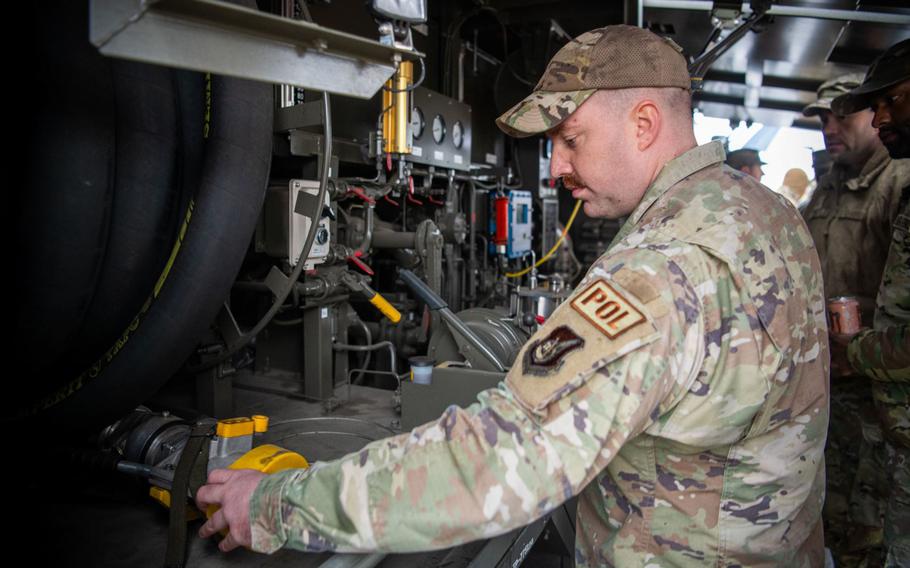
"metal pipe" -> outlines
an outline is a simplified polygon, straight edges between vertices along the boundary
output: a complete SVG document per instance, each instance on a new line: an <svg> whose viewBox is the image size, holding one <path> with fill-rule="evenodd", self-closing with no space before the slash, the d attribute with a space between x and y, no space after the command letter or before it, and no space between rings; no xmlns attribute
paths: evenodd
<svg viewBox="0 0 910 568"><path fill-rule="evenodd" d="M348 326L359 325L365 336L365 345L369 346L373 344L372 334L367 326L360 318L353 322ZM369 368L371 361L371 357L372 353L368 351L362 364L361 362L361 367L365 369ZM360 381L363 376L363 371L358 375L357 380Z"/></svg>
<svg viewBox="0 0 910 568"><path fill-rule="evenodd" d="M407 232L387 231L381 230L375 232L372 238L372 246L377 249L391 249L416 248L416 233L412 232Z"/></svg>
<svg viewBox="0 0 910 568"><path fill-rule="evenodd" d="M477 234L476 227L476 204L475 187L473 181L468 181L465 184L469 194L468 214L469 218L469 231L467 273L468 273L467 284L467 297L473 302L476 298L476 277L477 269L476 246L476 238Z"/></svg>
<svg viewBox="0 0 910 568"><path fill-rule="evenodd" d="M363 237L360 244L355 250L355 256L365 255L370 249L373 236L374 226L374 215L375 203L368 203L365 208L365 228Z"/></svg>
<svg viewBox="0 0 910 568"><path fill-rule="evenodd" d="M390 364L394 373L397 373L397 358L394 345L391 341L383 341L368 345L356 345L340 343L333 343L333 349L337 351L350 351L361 352L374 351L384 347L388 347L390 354Z"/></svg>
<svg viewBox="0 0 910 568"><path fill-rule="evenodd" d="M910 16L894 13L821 8L794 6L782 6L774 4L765 14L769 15L791 17L803 17L819 19L861 22L902 25L910 25ZM711 11L713 7L713 2L709 0L642 0L643 8L701 11ZM748 3L743 3L742 13L745 17L753 12Z"/></svg>

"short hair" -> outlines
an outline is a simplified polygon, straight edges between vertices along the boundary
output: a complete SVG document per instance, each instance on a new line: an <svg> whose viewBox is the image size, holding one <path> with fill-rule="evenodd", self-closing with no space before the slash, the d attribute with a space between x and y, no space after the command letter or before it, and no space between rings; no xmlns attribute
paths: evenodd
<svg viewBox="0 0 910 568"><path fill-rule="evenodd" d="M623 112L644 99L649 98L654 100L669 113L669 117L691 121L692 115L692 98L690 90L677 87L635 87L637 88L613 89L605 89L598 92L601 97L605 97L611 109L615 112Z"/></svg>

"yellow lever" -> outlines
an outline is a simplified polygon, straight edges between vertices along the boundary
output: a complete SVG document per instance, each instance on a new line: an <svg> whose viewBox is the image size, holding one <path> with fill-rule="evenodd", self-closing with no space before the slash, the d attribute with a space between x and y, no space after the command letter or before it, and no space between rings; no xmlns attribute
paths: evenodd
<svg viewBox="0 0 910 568"><path fill-rule="evenodd" d="M384 298L378 292L373 297L369 299L370 303L374 305L380 312L392 322L397 324L401 319L401 313Z"/></svg>

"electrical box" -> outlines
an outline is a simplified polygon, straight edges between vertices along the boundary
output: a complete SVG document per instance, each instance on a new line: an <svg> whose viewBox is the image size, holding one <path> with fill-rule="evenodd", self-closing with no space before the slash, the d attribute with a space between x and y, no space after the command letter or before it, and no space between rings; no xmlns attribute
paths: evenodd
<svg viewBox="0 0 910 568"><path fill-rule="evenodd" d="M256 250L277 258L285 258L291 267L295 267L304 245L311 222L310 217L294 212L299 199L304 211L313 211L312 203L306 201L313 201L318 194L319 182L314 180L292 179L285 185L276 185L269 187L263 209L263 214L256 232ZM331 240L331 230L330 219L323 215L324 208L318 212L319 219L313 244L304 267L309 270L316 265L323 263L330 250ZM330 201L327 191L323 205L328 208Z"/></svg>
<svg viewBox="0 0 910 568"><path fill-rule="evenodd" d="M491 193L491 205L490 210L492 214L490 221L491 245L491 252L506 255L509 259L521 258L532 251L532 229L533 199L530 191L520 190L512 190L506 194Z"/></svg>

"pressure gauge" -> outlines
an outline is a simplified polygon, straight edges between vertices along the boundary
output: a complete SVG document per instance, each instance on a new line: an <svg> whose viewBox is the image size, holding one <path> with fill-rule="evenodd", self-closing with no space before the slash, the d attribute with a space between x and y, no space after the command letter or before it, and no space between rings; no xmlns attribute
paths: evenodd
<svg viewBox="0 0 910 568"><path fill-rule="evenodd" d="M456 121L453 126L452 135L454 144L457 149L461 149L464 141L464 130L461 121Z"/></svg>
<svg viewBox="0 0 910 568"><path fill-rule="evenodd" d="M442 116L437 114L433 119L432 128L433 139L437 144L441 144L445 138L446 132L446 125L444 120Z"/></svg>
<svg viewBox="0 0 910 568"><path fill-rule="evenodd" d="M419 107L412 107L410 125L411 131L415 139L420 138L423 133L425 126L425 122L423 114Z"/></svg>

